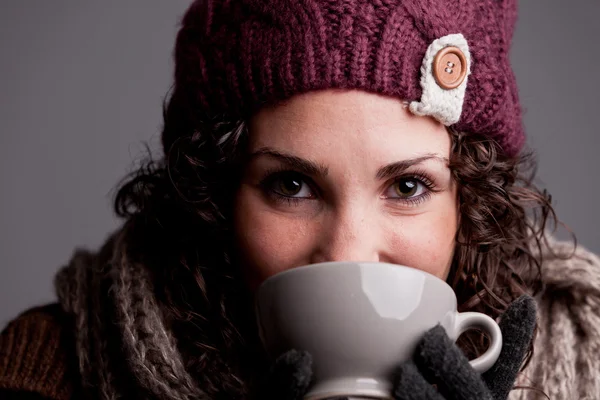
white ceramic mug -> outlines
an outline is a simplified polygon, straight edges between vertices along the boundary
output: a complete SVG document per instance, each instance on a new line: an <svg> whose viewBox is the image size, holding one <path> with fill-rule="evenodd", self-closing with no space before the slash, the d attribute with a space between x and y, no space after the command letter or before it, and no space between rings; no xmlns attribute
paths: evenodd
<svg viewBox="0 0 600 400"><path fill-rule="evenodd" d="M382 263L350 262L327 262L287 270L269 278L257 289L256 312L260 337L270 355L274 357L290 349L306 350L313 356L314 383L304 399L316 400L340 396L352 396L385 399L391 398L391 373L398 364L410 359L423 334L438 324L444 328L451 340L456 340L462 332L472 328L480 328L490 335L492 344L484 354L470 362L476 371L485 372L496 362L502 347L501 331L495 321L485 314L471 312L457 313L457 299L451 287L442 280L428 273L404 266Z"/></svg>

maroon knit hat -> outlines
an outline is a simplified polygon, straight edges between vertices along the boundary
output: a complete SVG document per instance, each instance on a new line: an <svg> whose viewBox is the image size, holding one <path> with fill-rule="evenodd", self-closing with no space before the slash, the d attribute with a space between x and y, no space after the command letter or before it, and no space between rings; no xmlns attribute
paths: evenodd
<svg viewBox="0 0 600 400"><path fill-rule="evenodd" d="M196 0L185 14L177 39L175 53L175 85L172 100L196 116L191 119L224 116L234 119L248 118L260 107L308 91L330 88L359 89L396 97L410 102L410 111L420 115L430 115L460 131L484 134L497 140L508 155L516 155L523 146L524 138L516 82L508 59L509 47L516 18L516 0ZM166 132L163 136L163 146L168 149L178 133Z"/></svg>

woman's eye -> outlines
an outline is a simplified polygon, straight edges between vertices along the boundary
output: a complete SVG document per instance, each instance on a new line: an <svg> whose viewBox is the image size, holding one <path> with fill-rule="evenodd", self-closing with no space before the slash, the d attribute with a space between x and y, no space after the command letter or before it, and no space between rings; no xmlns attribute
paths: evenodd
<svg viewBox="0 0 600 400"><path fill-rule="evenodd" d="M303 198L309 198L314 197L312 193L309 186L299 177L291 175L281 176L277 178L272 182L271 189L276 193L282 196L288 197Z"/></svg>
<svg viewBox="0 0 600 400"><path fill-rule="evenodd" d="M393 183L389 189L386 197L391 198L410 199L422 195L427 189L424 184L417 179L413 178L402 178Z"/></svg>

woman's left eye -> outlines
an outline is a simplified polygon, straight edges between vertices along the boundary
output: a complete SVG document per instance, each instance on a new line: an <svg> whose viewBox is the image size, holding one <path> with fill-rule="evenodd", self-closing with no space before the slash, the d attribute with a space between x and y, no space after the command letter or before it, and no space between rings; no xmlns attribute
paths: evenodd
<svg viewBox="0 0 600 400"><path fill-rule="evenodd" d="M388 189L385 195L386 198L405 199L410 199L415 198L421 196L426 193L428 189L425 184L418 179L414 178L401 178L394 182Z"/></svg>

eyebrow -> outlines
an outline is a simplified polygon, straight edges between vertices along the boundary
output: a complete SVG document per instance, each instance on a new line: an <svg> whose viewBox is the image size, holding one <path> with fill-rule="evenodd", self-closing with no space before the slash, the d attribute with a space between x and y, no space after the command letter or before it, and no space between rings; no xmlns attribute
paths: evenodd
<svg viewBox="0 0 600 400"><path fill-rule="evenodd" d="M308 160L268 147L263 147L250 154L249 161L251 161L255 158L261 156L267 156L276 159L281 162L302 173L310 176L323 177L327 176L329 168L322 164ZM390 179L399 175L412 166L417 165L429 160L435 160L448 164L448 159L435 154L426 154L419 157L400 161L389 164L378 169L376 176L378 180Z"/></svg>
<svg viewBox="0 0 600 400"><path fill-rule="evenodd" d="M249 155L249 161L259 156L264 155L276 159L281 162L306 175L324 177L328 175L328 168L324 165L279 151L269 147L263 147Z"/></svg>
<svg viewBox="0 0 600 400"><path fill-rule="evenodd" d="M422 156L411 159L404 160L389 164L380 168L376 174L376 178L380 180L389 179L400 175L409 168L413 166L417 165L429 160L433 160L448 164L448 158L439 156L439 155L430 153Z"/></svg>

